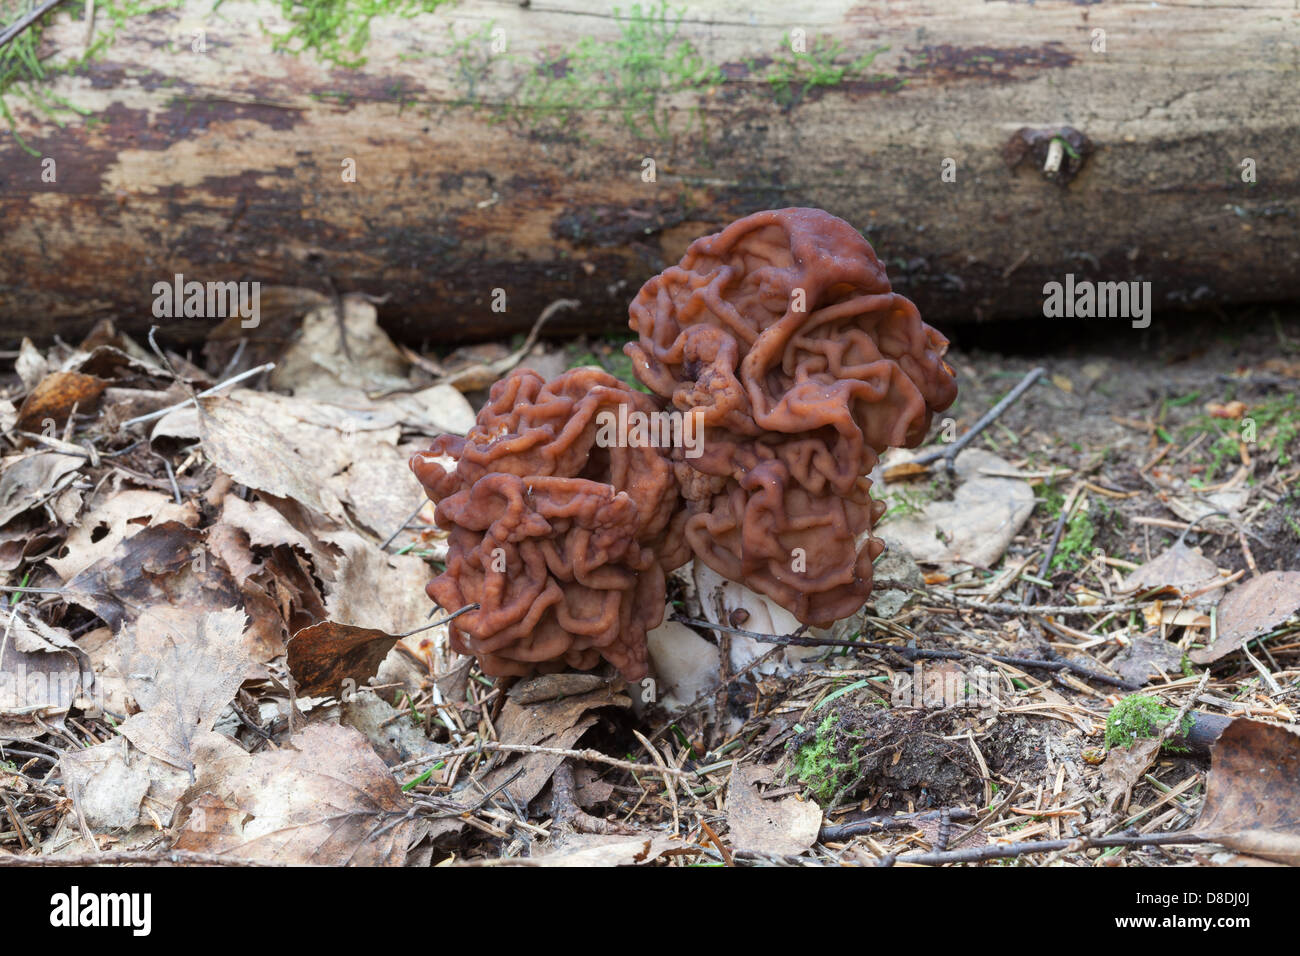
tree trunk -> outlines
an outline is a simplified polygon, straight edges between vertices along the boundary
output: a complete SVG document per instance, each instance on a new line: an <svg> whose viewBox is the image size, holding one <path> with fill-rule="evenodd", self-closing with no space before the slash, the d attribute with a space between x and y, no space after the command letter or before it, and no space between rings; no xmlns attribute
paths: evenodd
<svg viewBox="0 0 1300 956"><path fill-rule="evenodd" d="M963 0L819 3L811 14L772 0L722 0L685 10L578 3L452 3L415 16L377 15L356 68L334 64L318 49L277 53L274 36L292 29L272 2L180 0L178 8L127 18L99 56L55 75L39 89L87 112L37 109L11 89L6 98L23 141L0 133L0 334L71 337L106 315L131 332L159 323L171 338L201 338L219 319L154 319L155 282L242 280L389 296L380 312L391 332L408 341L448 342L525 331L550 300L577 297L584 308L556 319L552 331L624 327L627 302L645 279L679 257L690 240L760 208L815 204L851 221L872 241L895 283L933 324L1043 314L1044 284L1053 280L1150 281L1156 309L1300 297L1300 157L1300 22L1291 2L1165 5L1040 1L1032 5ZM83 53L86 24L58 11L45 27L40 50L53 67Z"/></svg>

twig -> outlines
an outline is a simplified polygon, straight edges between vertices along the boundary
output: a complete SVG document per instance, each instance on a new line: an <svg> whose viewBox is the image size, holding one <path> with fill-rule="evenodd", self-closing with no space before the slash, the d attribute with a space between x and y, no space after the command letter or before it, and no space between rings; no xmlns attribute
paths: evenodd
<svg viewBox="0 0 1300 956"><path fill-rule="evenodd" d="M445 760L451 757L491 752L542 754L569 757L602 764L637 773L656 773L693 777L696 772L666 767L659 767L613 758L591 748L580 750L532 745L508 744L489 741L478 743L412 759L394 766L390 769L396 773Z"/></svg>
<svg viewBox="0 0 1300 956"><path fill-rule="evenodd" d="M445 624L470 611L479 609L480 605L476 602L463 607L443 618L426 624L407 632L391 636L398 639L402 639L432 628Z"/></svg>
<svg viewBox="0 0 1300 956"><path fill-rule="evenodd" d="M177 850L142 851L138 850L124 850L95 853L56 854L37 856L0 852L0 866L27 867L80 867L104 865L143 864L164 864L206 866L258 867L281 867L287 864L272 861L242 858L211 853Z"/></svg>
<svg viewBox="0 0 1300 956"><path fill-rule="evenodd" d="M948 592L943 594L944 598L975 609L1012 614L1025 613L1043 615L1070 616L1122 613L1133 611L1142 611L1151 606L1154 602L1136 603L1120 603L1097 605L1024 605L996 602L984 603Z"/></svg>
<svg viewBox="0 0 1300 956"><path fill-rule="evenodd" d="M941 820L945 811L951 821L973 820L976 816L975 810L961 808L948 810L939 810L900 814L893 816L878 816L842 823L823 826L819 833L819 841L824 842L845 840L862 833L874 833L887 830L906 829L916 829L920 822Z"/></svg>
<svg viewBox="0 0 1300 956"><path fill-rule="evenodd" d="M1042 367L1035 367L1018 384L991 409L982 416L970 429L954 442L912 458L907 464L927 464L939 460L944 460L946 469L950 472L954 469L954 459L976 437L991 424L1027 390L1046 370Z"/></svg>
<svg viewBox="0 0 1300 956"><path fill-rule="evenodd" d="M428 498L422 498L421 502L416 508L402 523L381 545L381 550L386 551L388 547L397 537L424 508L428 502Z"/></svg>
<svg viewBox="0 0 1300 956"><path fill-rule="evenodd" d="M63 0L44 0L40 5L22 17L0 34L0 48L2 48L42 17L44 14L59 4Z"/></svg>
<svg viewBox="0 0 1300 956"><path fill-rule="evenodd" d="M125 429L133 425L160 418L176 410L195 403L197 399L209 397L231 386L261 373L272 370L276 367L275 362L269 362L240 373L213 386L199 393L192 398L123 422L120 428Z"/></svg>
<svg viewBox="0 0 1300 956"><path fill-rule="evenodd" d="M1036 853L1043 853L1067 850L1079 842L1078 838L1045 841L1030 841L1019 843L991 845L953 850L897 855L891 854L881 858L877 865L886 867L901 863L932 865L979 862ZM1181 844L1198 844L1212 841L1200 834L1193 832L1161 833L1105 837L1088 840L1085 847L1147 846Z"/></svg>
<svg viewBox="0 0 1300 956"><path fill-rule="evenodd" d="M958 649L925 649L893 644L845 639L807 637L798 632L790 635L769 635L692 618L677 614L673 619L685 624L727 631L767 643L798 646L837 646L894 652L911 661L932 659L941 660L955 660L967 657L982 658L1022 668L1029 667L1054 671L1067 670L1086 678L1128 690L1139 690L1143 685L1106 674L1065 658L1047 659L988 654ZM979 605L986 608L994 605Z"/></svg>
<svg viewBox="0 0 1300 956"><path fill-rule="evenodd" d="M578 805L575 797L576 785L575 776L569 761L565 759L561 761L552 778L552 833L568 828L576 833L634 835L636 830L616 821L611 821L589 814Z"/></svg>

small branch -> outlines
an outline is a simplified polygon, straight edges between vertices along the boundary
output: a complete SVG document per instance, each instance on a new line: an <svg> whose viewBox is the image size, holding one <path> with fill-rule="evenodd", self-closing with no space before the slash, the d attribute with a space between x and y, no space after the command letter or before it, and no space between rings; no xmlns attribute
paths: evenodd
<svg viewBox="0 0 1300 956"><path fill-rule="evenodd" d="M944 810L935 810L915 813L907 813L894 816L878 816L836 824L829 824L822 827L819 834L819 841L824 842L845 840L863 833L875 833L888 830L917 829L920 823L928 821L942 821ZM949 820L957 822L974 819L977 815L973 810L962 808L947 810Z"/></svg>
<svg viewBox="0 0 1300 956"><path fill-rule="evenodd" d="M426 624L407 632L390 636L398 639L402 639L432 628L445 624L470 611L480 609L479 603L473 603L463 607L443 618Z"/></svg>
<svg viewBox="0 0 1300 956"><path fill-rule="evenodd" d="M456 748L410 760L393 766L391 770L396 773L446 760L451 757L488 752L543 754L568 757L599 763L636 773L644 773L694 777L696 772L677 769L665 766L661 767L613 758L593 749L576 750L572 749L484 741L478 744Z"/></svg>
<svg viewBox="0 0 1300 956"><path fill-rule="evenodd" d="M2 48L32 25L46 13L58 5L63 0L44 0L41 4L18 20L0 34L0 48Z"/></svg>
<svg viewBox="0 0 1300 956"><path fill-rule="evenodd" d="M191 404L196 404L196 400L214 395L228 387L264 372L272 370L276 367L273 361L247 370L219 383L187 400L123 422L120 428L125 429L133 425L142 423L163 417L171 412Z"/></svg>
<svg viewBox="0 0 1300 956"><path fill-rule="evenodd" d="M990 660L1022 668L1035 668L1053 671L1066 670L1091 680L1128 690L1138 690L1144 685L1106 674L1065 658L1047 659L1000 655L953 649L925 649L885 643L842 639L807 637L798 632L790 635L769 635L674 614L673 619L681 623L739 634L762 642L782 645L843 647L894 652L910 661L931 659L942 660L954 660L970 657Z"/></svg>
<svg viewBox="0 0 1300 956"><path fill-rule="evenodd" d="M944 598L973 609L1002 613L1014 614L1025 613L1041 615L1074 616L1121 613L1133 611L1142 611L1152 606L1153 602L1139 603L1120 603L1097 605L1024 605L1009 603L984 603L974 599L950 593L943 594ZM934 592L918 592L926 595Z"/></svg>
<svg viewBox="0 0 1300 956"><path fill-rule="evenodd" d="M886 867L901 863L929 865L942 865L952 863L971 863L1019 856L1028 854L1064 851L1076 846L1080 849L1096 847L1143 846L1212 843L1208 838L1193 832L1104 837L1092 839L1076 838L1047 841L1033 841L942 851L896 855L891 854L881 858L877 865Z"/></svg>
<svg viewBox="0 0 1300 956"><path fill-rule="evenodd" d="M402 523L380 546L381 550L386 551L389 546L410 524L430 500L424 497L416 508Z"/></svg>
<svg viewBox="0 0 1300 956"><path fill-rule="evenodd" d="M158 850L152 851L125 850L96 853L58 854L35 856L0 852L0 867L76 867L136 864L163 864L201 866L245 867L280 867L287 864L270 861L242 858L211 853L177 850Z"/></svg>
<svg viewBox="0 0 1300 956"><path fill-rule="evenodd" d="M957 455L986 428L1000 417L1024 392L1028 390L1045 371L1044 367L1036 367L1029 372L1013 389L958 439L944 447L913 457L907 464L928 464L938 460L944 460L946 469L950 472L954 469L954 462Z"/></svg>

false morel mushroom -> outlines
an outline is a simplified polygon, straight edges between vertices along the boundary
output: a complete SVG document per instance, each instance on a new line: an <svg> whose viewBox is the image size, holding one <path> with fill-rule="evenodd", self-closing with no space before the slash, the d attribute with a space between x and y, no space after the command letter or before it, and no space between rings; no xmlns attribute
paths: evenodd
<svg viewBox="0 0 1300 956"><path fill-rule="evenodd" d="M722 575L770 597L806 624L826 624L859 610L871 590L871 562L884 546L868 534L884 508L870 498L867 476L887 446L915 446L925 438L933 413L947 408L957 396L955 378L943 359L948 341L922 321L912 301L892 291L884 268L865 239L846 222L819 209L793 208L756 213L692 244L681 262L646 282L630 307L630 325L640 338L624 347L641 382L684 414L698 416L704 425L703 453L693 458L673 451L674 466L687 506L686 537L694 556Z"/></svg>
<svg viewBox="0 0 1300 956"><path fill-rule="evenodd" d="M692 558L772 599L807 624L826 624L859 611L871 589L872 561L884 545L869 534L884 508L870 497L868 475L885 447L917 445L925 438L933 415L956 399L956 381L942 357L948 344L907 298L892 292L883 266L865 239L847 223L820 210L797 208L757 213L693 243L680 263L647 281L630 307L630 325L639 337L624 348L649 396L592 367L571 370L548 383L532 371L515 371L495 385L465 438L443 435L411 467L436 504L435 521L450 534L446 570L429 584L429 595L448 612L477 603L449 626L452 649L476 656L489 677L595 666L603 657L631 681L647 674L646 632L662 622L666 574ZM700 441L608 440L608 423L661 418L678 415L678 435L696 435Z"/></svg>
<svg viewBox="0 0 1300 956"><path fill-rule="evenodd" d="M448 611L479 604L450 624L450 644L456 652L475 655L488 676L517 675L568 668L591 669L604 657L630 681L646 675L645 632L661 622L665 595L665 574L689 558L681 534L682 514L670 464L660 448L597 444L600 412L616 413L620 405L644 414L659 410L655 400L595 368L571 369L548 384L534 372L517 370L494 385L475 425L464 438L444 434L411 462L414 473L436 504L435 522L450 533L446 570L427 587L431 598ZM450 470L437 460L449 454L457 462Z"/></svg>

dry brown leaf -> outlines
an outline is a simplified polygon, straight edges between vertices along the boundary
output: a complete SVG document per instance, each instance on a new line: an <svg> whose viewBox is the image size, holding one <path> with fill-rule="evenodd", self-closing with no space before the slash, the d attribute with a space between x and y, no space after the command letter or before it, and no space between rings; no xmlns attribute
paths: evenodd
<svg viewBox="0 0 1300 956"><path fill-rule="evenodd" d="M22 431L41 432L56 429L61 432L74 406L81 414L92 411L108 383L94 376L70 371L56 371L44 377L28 395L19 409L17 426Z"/></svg>
<svg viewBox="0 0 1300 956"><path fill-rule="evenodd" d="M291 639L288 646L287 666L295 681L298 696L326 697L340 697L364 684L377 673L379 666L397 641L396 637L380 630L326 621L299 630Z"/></svg>
<svg viewBox="0 0 1300 956"><path fill-rule="evenodd" d="M1182 652L1176 645L1155 636L1139 636L1132 638L1126 650L1112 662L1115 671L1126 681L1144 683L1161 674L1178 674L1181 668Z"/></svg>
<svg viewBox="0 0 1300 956"><path fill-rule="evenodd" d="M251 667L243 636L246 618L242 611L231 609L203 614L182 608L159 607L150 609L120 633L118 640L118 672L126 677L129 689L143 710L120 725L119 732L141 751L176 767L190 771L194 765L192 746L196 733L211 730L221 712L234 697Z"/></svg>
<svg viewBox="0 0 1300 956"><path fill-rule="evenodd" d="M320 513L339 520L343 519L342 504L335 494L322 486L322 471L320 459L305 457L321 446L290 441L280 429L284 419L283 397L262 395L244 389L200 400L204 413L200 418L200 428L205 454L218 468L240 484L281 497L291 498ZM329 440L325 435L314 435L315 441L328 444Z"/></svg>
<svg viewBox="0 0 1300 956"><path fill-rule="evenodd" d="M1128 747L1116 747L1109 751L1101 767L1102 787L1107 803L1108 812L1126 808L1132 789L1148 770L1160 751L1162 741L1158 738L1141 738Z"/></svg>
<svg viewBox="0 0 1300 956"><path fill-rule="evenodd" d="M293 737L285 749L256 754L245 769L210 788L211 795L190 802L190 815L174 848L294 864L374 866L401 866L419 823L407 815L409 804L392 774L356 730L331 724L312 724Z"/></svg>
<svg viewBox="0 0 1300 956"><path fill-rule="evenodd" d="M7 458L0 473L0 527L23 512L50 497L56 487L70 483L69 476L83 465L83 459L54 452L37 452Z"/></svg>
<svg viewBox="0 0 1300 956"><path fill-rule="evenodd" d="M322 304L305 315L299 335L278 362L270 380L273 387L290 391L297 397L309 397L334 401L353 402L367 394L409 386L408 363L401 352L379 325L375 306L355 295L342 296L342 317L336 310L334 301Z"/></svg>
<svg viewBox="0 0 1300 956"><path fill-rule="evenodd" d="M1300 866L1300 736L1294 729L1238 717L1220 734L1211 751L1211 768L1207 784L1206 797L1195 830L1199 834L1242 853L1293 866Z"/></svg>
<svg viewBox="0 0 1300 956"><path fill-rule="evenodd" d="M423 588L434 575L429 565L416 556L388 554L360 535L352 532L341 532L328 537L329 542L342 549L343 555L337 560L335 572L326 583L326 607L331 621L384 630L391 634L406 633L428 622L428 616L434 606Z"/></svg>
<svg viewBox="0 0 1300 956"><path fill-rule="evenodd" d="M88 657L62 628L51 627L36 615L19 614L20 608L16 607L2 616L4 632L0 636L0 739L33 739L48 733L50 727L61 728L68 709L90 681L91 665Z"/></svg>
<svg viewBox="0 0 1300 956"><path fill-rule="evenodd" d="M164 826L171 825L175 809L187 794L217 782L227 775L242 769L250 758L233 740L218 733L201 730L194 735L191 745L193 769L181 770L148 755L128 749L126 738L116 738L88 748L64 751L59 764L70 794L84 814L91 829L97 831L143 826L153 828L156 821Z"/></svg>
<svg viewBox="0 0 1300 956"><path fill-rule="evenodd" d="M249 654L255 661L269 661L283 653L287 629L273 605L250 589L241 592L230 572L206 553L201 532L171 521L146 528L119 543L112 553L79 573L67 585L67 601L86 607L114 628L157 606L184 608L194 614L234 607L247 607L252 623L244 635Z"/></svg>
<svg viewBox="0 0 1300 956"><path fill-rule="evenodd" d="M110 555L120 542L148 526L174 520L191 528L198 524L198 513L193 501L178 505L168 496L156 491L139 489L127 489L111 495L96 505L73 530L66 541L66 557L47 559L47 563L65 583L97 561Z"/></svg>
<svg viewBox="0 0 1300 956"><path fill-rule="evenodd" d="M1211 646L1190 652L1189 658L1196 663L1207 664L1218 660L1255 638L1263 635L1276 628L1300 610L1300 571L1271 571L1257 577L1248 579L1225 596L1218 605L1217 620L1217 638Z"/></svg>
<svg viewBox="0 0 1300 956"><path fill-rule="evenodd" d="M574 834L555 850L533 856L526 865L545 867L612 867L641 865L655 860L665 852L683 845L666 834L648 834L641 836L621 836L590 834Z"/></svg>
<svg viewBox="0 0 1300 956"><path fill-rule="evenodd" d="M980 566L994 566L1033 509L1035 500L1031 486L1023 480L981 475L980 470L1010 471L1010 464L1004 459L978 448L969 448L956 459L956 470L959 481L951 500L934 500L924 504L921 513L898 517L887 516L879 527L919 562L944 565L954 562L970 562ZM882 490L886 502L898 489L885 484Z"/></svg>
<svg viewBox="0 0 1300 956"><path fill-rule="evenodd" d="M1180 595L1190 593L1218 579L1218 569L1214 562L1201 555L1199 549L1194 549L1181 542L1176 542L1173 546L1131 573L1122 582L1119 589L1122 593L1143 592L1158 589L1172 591Z"/></svg>
<svg viewBox="0 0 1300 956"><path fill-rule="evenodd" d="M24 338L21 343L19 353L15 361L15 369L25 389L30 390L36 387L51 371L50 363L29 338Z"/></svg>
<svg viewBox="0 0 1300 956"><path fill-rule="evenodd" d="M730 842L734 850L782 856L795 856L805 851L815 843L822 823L822 812L818 806L793 794L775 799L764 799L759 786L774 778L774 768L750 764L735 764L733 768L728 787L727 812Z"/></svg>

